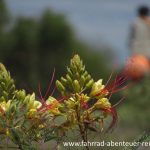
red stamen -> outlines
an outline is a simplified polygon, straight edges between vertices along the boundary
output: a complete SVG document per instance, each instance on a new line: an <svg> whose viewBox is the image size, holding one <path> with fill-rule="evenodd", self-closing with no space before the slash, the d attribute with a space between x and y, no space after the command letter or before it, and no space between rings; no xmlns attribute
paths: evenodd
<svg viewBox="0 0 150 150"><path fill-rule="evenodd" d="M111 114L112 118L112 121L110 125L106 131L107 132L111 130L109 129L113 129L113 127L117 124L118 118L117 112L115 108L113 107L111 108L103 111L106 112L110 114Z"/></svg>
<svg viewBox="0 0 150 150"><path fill-rule="evenodd" d="M103 90L102 90L96 94L96 96L100 96L100 95L109 93L110 97L108 98L110 98L112 94L124 89L126 89L128 86L127 85L123 87L120 86L123 86L124 82L125 84L127 80L128 81L129 78L126 76L125 75L123 72L122 74L116 77L115 80L110 83L110 84L107 82ZM109 80L110 82L110 77Z"/></svg>
<svg viewBox="0 0 150 150"><path fill-rule="evenodd" d="M112 108L114 108L120 104L125 98L125 96L121 98L117 103L112 106Z"/></svg>
<svg viewBox="0 0 150 150"><path fill-rule="evenodd" d="M45 102L43 98L41 90L41 86L39 82L39 87L38 85L39 88L40 100L42 104Z"/></svg>
<svg viewBox="0 0 150 150"><path fill-rule="evenodd" d="M56 85L53 89L53 90L50 95L51 97L53 95L56 89Z"/></svg>
<svg viewBox="0 0 150 150"><path fill-rule="evenodd" d="M49 84L46 92L44 98L45 99L49 92L54 79L55 71L55 67L52 75L52 77Z"/></svg>

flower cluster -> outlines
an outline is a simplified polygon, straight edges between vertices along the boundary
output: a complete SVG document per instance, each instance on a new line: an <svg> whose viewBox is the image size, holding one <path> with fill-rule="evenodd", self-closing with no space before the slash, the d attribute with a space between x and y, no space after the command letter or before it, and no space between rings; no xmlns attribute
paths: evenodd
<svg viewBox="0 0 150 150"><path fill-rule="evenodd" d="M31 147L33 141L40 141L42 140L47 141L50 133L51 128L50 126L52 118L50 114L46 112L42 112L38 110L42 107L42 103L36 98L35 93L30 94L26 94L25 90L18 90L15 88L14 81L11 77L9 72L6 69L3 64L0 64L0 136L2 144L4 148L6 147L6 143L4 143L5 139L9 140L13 143L17 145L19 149L25 150L32 147L32 145ZM47 102L49 101L48 99Z"/></svg>
<svg viewBox="0 0 150 150"><path fill-rule="evenodd" d="M61 95L59 99L52 96L52 94L46 98L49 92L49 88L44 97L43 97L39 87L40 98L36 98L35 93L27 94L25 90L17 90L14 84L14 81L11 77L9 72L5 68L1 63L0 66L0 138L5 140L5 138L10 140L17 145L19 149L24 150L31 148L32 142L37 142L41 141L46 142L57 137L60 138L64 135L70 130L78 128L80 132L81 137L84 141L88 141L87 131L98 131L102 132L105 128L103 123L106 118L110 115L112 116L112 121L108 129L110 129L116 124L117 118L117 114L115 110L115 106L110 103L110 98L113 93L122 89L127 86L121 87L124 84L125 80L122 76L117 77L115 81L110 84L108 83L104 85L101 78L96 82L87 71L83 63L79 56L80 55L76 55L70 60L70 65L67 69L67 74L59 80L56 80L56 87ZM50 85L53 82L54 72L52 78ZM61 121L57 121L57 118L61 118Z"/></svg>
<svg viewBox="0 0 150 150"><path fill-rule="evenodd" d="M97 80L99 81L94 81L94 80L91 76L86 70L84 65L82 61L78 55L75 55L71 60L70 65L67 69L67 74L59 80L56 81L56 86L63 98L63 100L62 101L58 101L60 106L59 105L58 111L61 113L59 114L65 117L65 121L59 126L61 130L67 131L73 128L79 128L81 135L82 138L85 142L88 138L86 133L90 130L98 132L98 131L102 132L105 128L106 130L107 131L113 127L116 123L117 119L117 114L114 105L112 107L112 105L109 100L112 94L117 91L121 90L121 89L126 87L127 86L123 87L122 86L125 81L125 80L122 76L118 76L114 82L108 83L105 86L102 82L102 79ZM110 114L112 117L112 121L109 126L107 130L104 126L103 121L104 123L105 118L109 116Z"/></svg>

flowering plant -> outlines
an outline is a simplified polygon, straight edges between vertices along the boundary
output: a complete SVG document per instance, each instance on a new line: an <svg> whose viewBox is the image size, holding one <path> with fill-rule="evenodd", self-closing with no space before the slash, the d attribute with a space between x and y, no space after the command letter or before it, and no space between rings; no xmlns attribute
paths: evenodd
<svg viewBox="0 0 150 150"><path fill-rule="evenodd" d="M82 61L78 55L74 55L70 62L70 66L67 69L67 73L65 77L61 77L61 79L56 81L56 86L61 95L61 98L56 98L51 95L47 98L46 97L48 94L49 88L44 97L43 97L39 87L40 94L40 98L36 98L35 93L28 94L23 90L17 90L14 84L14 80L11 78L10 74L2 64L0 64L0 138L4 144L4 140L8 143L1 147L9 147L8 141L10 141L18 146L19 149L23 150L32 149L36 149L30 145L34 142L46 142L52 139L57 138L61 138L70 130L74 129L78 129L81 137L84 141L88 141L88 132L91 131L96 132L100 131L101 133L104 129L104 123L105 119L110 115L112 116L112 121L110 125L106 131L110 130L116 124L117 118L117 114L115 110L116 105L112 105L109 100L112 94L126 87L127 86L122 87L126 79L119 75L113 82L103 85L101 78L96 82L86 70L84 65ZM54 77L54 73L50 84L50 86L52 82ZM61 117L61 122L56 120Z"/></svg>
<svg viewBox="0 0 150 150"><path fill-rule="evenodd" d="M16 149L26 150L30 149L34 149L35 148L31 146L33 141L39 142L40 141L44 141L46 142L49 138L49 133L51 133L51 125L52 115L47 112L42 112L38 110L42 106L41 102L37 100L34 93L30 94L28 94L23 90L17 90L14 84L14 80L11 78L10 74L6 69L3 64L0 64L0 137L1 145L0 147L4 149L7 148L15 148L15 146L10 146L10 143L15 143L13 144L17 145Z"/></svg>

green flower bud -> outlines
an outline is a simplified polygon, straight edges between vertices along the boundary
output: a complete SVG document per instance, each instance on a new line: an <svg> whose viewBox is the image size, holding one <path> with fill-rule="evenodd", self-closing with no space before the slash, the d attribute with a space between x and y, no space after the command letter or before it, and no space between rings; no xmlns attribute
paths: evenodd
<svg viewBox="0 0 150 150"><path fill-rule="evenodd" d="M7 71L5 67L1 62L0 65L0 72L8 73L7 72Z"/></svg>
<svg viewBox="0 0 150 150"><path fill-rule="evenodd" d="M85 70L85 65L83 66L82 67L80 71L81 74L83 74Z"/></svg>
<svg viewBox="0 0 150 150"><path fill-rule="evenodd" d="M75 74L77 79L81 78L80 77L80 74L78 72Z"/></svg>
<svg viewBox="0 0 150 150"><path fill-rule="evenodd" d="M85 78L87 77L88 73L86 70L83 75Z"/></svg>
<svg viewBox="0 0 150 150"><path fill-rule="evenodd" d="M72 83L72 79L71 78L67 73L66 78L70 83Z"/></svg>
<svg viewBox="0 0 150 150"><path fill-rule="evenodd" d="M28 108L32 108L34 104L34 100L32 99L30 99L28 104Z"/></svg>
<svg viewBox="0 0 150 150"><path fill-rule="evenodd" d="M6 101L6 100L3 95L1 98L0 96L0 102Z"/></svg>
<svg viewBox="0 0 150 150"><path fill-rule="evenodd" d="M23 102L23 104L27 105L29 101L28 97L27 99L26 97Z"/></svg>
<svg viewBox="0 0 150 150"><path fill-rule="evenodd" d="M81 88L78 81L76 80L74 80L73 83L73 87L75 91L76 92L80 92Z"/></svg>
<svg viewBox="0 0 150 150"><path fill-rule="evenodd" d="M86 78L84 79L88 82L91 78L91 75L88 74Z"/></svg>
<svg viewBox="0 0 150 150"><path fill-rule="evenodd" d="M62 83L58 80L56 82L56 86L59 91L62 92L60 91L65 91L65 88Z"/></svg>
<svg viewBox="0 0 150 150"><path fill-rule="evenodd" d="M73 74L70 68L68 67L67 66L67 71L70 77L71 76L72 78Z"/></svg>
<svg viewBox="0 0 150 150"><path fill-rule="evenodd" d="M8 96L8 92L4 91L2 91L2 94L7 100Z"/></svg>
<svg viewBox="0 0 150 150"><path fill-rule="evenodd" d="M80 81L80 83L83 87L85 83L85 78L82 74Z"/></svg>
<svg viewBox="0 0 150 150"><path fill-rule="evenodd" d="M16 85L12 84L9 90L10 93L13 93L15 90L15 86Z"/></svg>
<svg viewBox="0 0 150 150"><path fill-rule="evenodd" d="M6 90L6 84L3 82L1 82L0 85L3 90Z"/></svg>
<svg viewBox="0 0 150 150"><path fill-rule="evenodd" d="M92 78L86 85L87 90L88 89L91 88L94 82L94 80Z"/></svg>
<svg viewBox="0 0 150 150"><path fill-rule="evenodd" d="M20 100L24 100L26 95L25 90L19 90L21 91L16 91L15 93L15 97Z"/></svg>
<svg viewBox="0 0 150 150"><path fill-rule="evenodd" d="M63 77L61 77L61 81L63 85L67 85L67 80Z"/></svg>
<svg viewBox="0 0 150 150"><path fill-rule="evenodd" d="M33 107L35 99L35 94L34 93L31 95L26 96L25 100L26 99L28 99L28 103L27 106L29 109Z"/></svg>

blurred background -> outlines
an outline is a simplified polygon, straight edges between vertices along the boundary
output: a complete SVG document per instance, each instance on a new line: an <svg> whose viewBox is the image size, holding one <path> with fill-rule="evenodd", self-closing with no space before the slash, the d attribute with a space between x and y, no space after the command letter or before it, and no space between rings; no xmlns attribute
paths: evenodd
<svg viewBox="0 0 150 150"><path fill-rule="evenodd" d="M138 0L132 1L128 0L124 1L116 0L81 0L65 0L61 1L51 0L28 0L24 1L16 0L0 0L0 62L4 63L15 80L18 88L24 88L30 92L35 91L38 93L38 84L41 83L43 92L45 90L55 67L56 73L55 77L57 78L65 73L65 68L73 54L77 53L80 54L86 65L88 70L96 80L103 77L105 83L106 82L113 69L117 72L123 67L126 60L130 53L128 49L128 35L131 22L133 22L136 17L136 8L142 4L150 6L150 0ZM119 120L117 128L109 137L115 140L133 140L145 131L149 132L150 127L149 123L150 117L150 108L149 110L150 102L150 86L150 78L145 78L130 89L116 95L112 99L113 103L119 100L123 93L127 96L118 109Z"/></svg>

